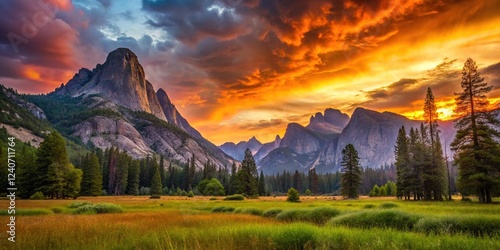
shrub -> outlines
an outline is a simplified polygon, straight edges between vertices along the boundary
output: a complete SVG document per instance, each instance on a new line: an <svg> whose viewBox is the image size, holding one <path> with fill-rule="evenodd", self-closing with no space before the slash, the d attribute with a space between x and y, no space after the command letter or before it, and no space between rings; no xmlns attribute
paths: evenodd
<svg viewBox="0 0 500 250"><path fill-rule="evenodd" d="M472 202L472 199L469 197L463 196L461 200L461 201L466 202Z"/></svg>
<svg viewBox="0 0 500 250"><path fill-rule="evenodd" d="M340 214L340 211L334 208L326 207L320 207L309 210L308 209L304 215L306 217L300 219L317 224L323 224L333 217L334 217Z"/></svg>
<svg viewBox="0 0 500 250"><path fill-rule="evenodd" d="M308 189L305 191L305 195L307 196L311 196L312 193L310 189Z"/></svg>
<svg viewBox="0 0 500 250"><path fill-rule="evenodd" d="M314 230L308 226L297 224L299 225L294 225L286 228L280 231L279 233L273 234L272 239L275 244L276 249L314 249L315 241Z"/></svg>
<svg viewBox="0 0 500 250"><path fill-rule="evenodd" d="M53 213L58 214L62 213L63 211L63 209L59 207L56 207L51 209Z"/></svg>
<svg viewBox="0 0 500 250"><path fill-rule="evenodd" d="M87 205L91 205L92 203L85 201L83 202L74 202L72 203L67 207L72 208L76 208Z"/></svg>
<svg viewBox="0 0 500 250"><path fill-rule="evenodd" d="M111 213L119 213L123 212L123 210L121 206L115 204L107 203L99 203L94 205L94 208L98 214Z"/></svg>
<svg viewBox="0 0 500 250"><path fill-rule="evenodd" d="M210 197L209 201L210 200L217 200L217 198L215 197Z"/></svg>
<svg viewBox="0 0 500 250"><path fill-rule="evenodd" d="M429 234L455 234L459 233L466 234L473 236L492 236L500 234L500 219L481 216L453 217L450 217L429 217L420 219L415 225L415 231L422 232Z"/></svg>
<svg viewBox="0 0 500 250"><path fill-rule="evenodd" d="M188 196L189 197L194 197L194 195L193 191L189 191Z"/></svg>
<svg viewBox="0 0 500 250"><path fill-rule="evenodd" d="M277 213L276 219L282 221L290 222L299 221L299 217L304 213L304 210L296 209L292 209L288 210L285 210L278 214Z"/></svg>
<svg viewBox="0 0 500 250"><path fill-rule="evenodd" d="M262 214L262 216L267 217L275 217L284 210L280 209L281 208L270 208L272 209L265 210Z"/></svg>
<svg viewBox="0 0 500 250"><path fill-rule="evenodd" d="M364 228L371 228L375 227L382 228L392 228L402 230L411 230L416 222L421 218L416 215L412 215L407 213L395 210L388 210L382 211L372 210L370 211L365 211L357 213L348 214L334 218L328 223L331 225L343 225L351 227Z"/></svg>
<svg viewBox="0 0 500 250"><path fill-rule="evenodd" d="M32 195L31 195L29 199L32 200L44 200L45 198L44 194L41 192L39 191L37 192Z"/></svg>
<svg viewBox="0 0 500 250"><path fill-rule="evenodd" d="M398 204L390 202L388 202L380 204L380 208L387 209L395 208L399 206Z"/></svg>
<svg viewBox="0 0 500 250"><path fill-rule="evenodd" d="M234 215L235 214L239 214L242 213L243 208L239 207L233 210Z"/></svg>
<svg viewBox="0 0 500 250"><path fill-rule="evenodd" d="M78 207L75 211L76 214L96 214L115 213L119 213L123 212L123 210L121 206L115 204L107 203L100 203L96 204L89 204L81 206Z"/></svg>
<svg viewBox="0 0 500 250"><path fill-rule="evenodd" d="M235 209L236 208L230 207L224 207L222 211L223 212L233 212Z"/></svg>
<svg viewBox="0 0 500 250"><path fill-rule="evenodd" d="M93 205L82 205L84 206L79 206L75 211L76 214L93 214L97 213Z"/></svg>
<svg viewBox="0 0 500 250"><path fill-rule="evenodd" d="M150 199L159 199L162 197L159 195L152 195L151 194Z"/></svg>
<svg viewBox="0 0 500 250"><path fill-rule="evenodd" d="M262 210L261 210L257 208L251 207L246 208L242 209L241 213L244 214L259 215L259 216L262 215Z"/></svg>
<svg viewBox="0 0 500 250"><path fill-rule="evenodd" d="M244 196L240 194L233 194L235 195L231 195L224 198L224 200L244 200Z"/></svg>
<svg viewBox="0 0 500 250"><path fill-rule="evenodd" d="M365 210L366 209L370 209L375 207L375 205L373 204L368 204L364 205Z"/></svg>
<svg viewBox="0 0 500 250"><path fill-rule="evenodd" d="M290 188L287 193L287 201L290 202L300 202L300 198L299 194L297 190L293 188Z"/></svg>
<svg viewBox="0 0 500 250"><path fill-rule="evenodd" d="M236 209L232 207L222 206L218 206L220 207L215 207L210 211L213 212L232 212Z"/></svg>

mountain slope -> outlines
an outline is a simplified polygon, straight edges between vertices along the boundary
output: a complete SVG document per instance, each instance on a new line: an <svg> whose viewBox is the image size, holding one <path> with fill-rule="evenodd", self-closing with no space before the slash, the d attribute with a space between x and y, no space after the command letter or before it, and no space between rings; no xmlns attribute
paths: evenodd
<svg viewBox="0 0 500 250"><path fill-rule="evenodd" d="M33 96L29 97L47 113L47 119L66 134L80 139L83 143L88 144L101 148L107 148L113 146L125 151L135 158L143 158L154 153L165 155L167 159L181 163L186 162L194 155L196 160L196 164L199 168L209 161L213 163L218 167L223 167L231 163L232 159L207 140L182 117L171 102L163 89L155 92L153 86L148 81L136 55L131 50L120 48L109 54L103 65L98 64L93 70L81 69L67 84L60 87L48 95Z"/></svg>

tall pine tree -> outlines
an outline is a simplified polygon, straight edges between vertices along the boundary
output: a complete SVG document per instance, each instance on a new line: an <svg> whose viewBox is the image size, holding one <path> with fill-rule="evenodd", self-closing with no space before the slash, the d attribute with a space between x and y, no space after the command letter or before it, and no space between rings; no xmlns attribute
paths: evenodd
<svg viewBox="0 0 500 250"><path fill-rule="evenodd" d="M455 157L455 161L459 168L459 187L461 192L466 195L476 193L481 203L492 203L492 191L499 187L500 168L500 149L499 144L495 139L500 137L500 135L497 129L500 123L497 117L497 112L489 111L489 102L486 95L492 88L484 81L477 69L476 62L469 58L465 62L462 72L462 83L461 81L462 92L456 94L456 106L455 113L461 117L455 122L455 126L458 130L454 140L451 145L452 149L456 152Z"/></svg>
<svg viewBox="0 0 500 250"><path fill-rule="evenodd" d="M359 158L358 153L352 144L348 144L342 151L342 159L341 164L342 168L341 191L342 197L350 199L354 199L358 198L358 190L361 184L361 168L359 164Z"/></svg>
<svg viewBox="0 0 500 250"><path fill-rule="evenodd" d="M256 165L250 149L246 148L245 153L244 159L242 162L241 168L238 172L239 192L246 195L250 197L258 197L258 184L257 182L258 174Z"/></svg>

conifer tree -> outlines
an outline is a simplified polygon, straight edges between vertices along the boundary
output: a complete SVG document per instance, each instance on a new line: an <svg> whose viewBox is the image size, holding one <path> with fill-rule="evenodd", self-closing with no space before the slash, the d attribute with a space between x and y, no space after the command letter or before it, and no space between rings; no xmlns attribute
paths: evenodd
<svg viewBox="0 0 500 250"><path fill-rule="evenodd" d="M237 174L237 167L235 162L233 162L231 168L231 175L229 179L229 185L228 192L226 192L230 195L234 194L237 192L239 184L238 185Z"/></svg>
<svg viewBox="0 0 500 250"><path fill-rule="evenodd" d="M250 197L254 197L258 196L258 185L257 180L258 176L256 164L251 152L248 148L245 151L244 161L243 159L242 163L241 168L238 172L237 177L238 175L239 189L240 193L248 195Z"/></svg>
<svg viewBox="0 0 500 250"><path fill-rule="evenodd" d="M80 169L76 169L69 161L68 155L66 149L66 144L62 136L56 132L52 132L40 145L39 149L37 151L37 158L35 168L36 177L33 181L36 188L35 191L40 191L46 195L55 198L61 198L70 197L75 198L79 195L82 173Z"/></svg>
<svg viewBox="0 0 500 250"><path fill-rule="evenodd" d="M409 143L405 128L403 125L399 130L395 148L395 152L397 173L397 197L405 197L405 199L409 199L412 190L410 181L412 173L412 168L410 164L410 160Z"/></svg>
<svg viewBox="0 0 500 250"><path fill-rule="evenodd" d="M428 189L427 193L428 197L425 198L429 199L434 198L434 200L443 200L442 195L444 194L443 190L445 186L446 182L445 176L442 175L444 165L444 161L441 143L439 140L438 117L437 109L431 88L429 87L426 95L424 107L424 116L426 124L426 131L429 135L430 159L430 163L425 171L426 180L424 181ZM430 192L433 192L433 197L430 197Z"/></svg>
<svg viewBox="0 0 500 250"><path fill-rule="evenodd" d="M455 111L460 117L455 123L457 131L454 141L450 144L455 153L455 161L459 168L459 187L461 192L466 195L472 194L476 193L481 203L492 203L492 191L499 187L500 169L500 160L498 157L500 154L500 148L498 142L494 139L498 139L500 135L497 130L500 123L497 117L497 112L489 111L489 102L486 95L493 88L487 84L478 72L476 62L469 58L465 62L462 72L462 83L461 81L462 92L456 93L456 107Z"/></svg>
<svg viewBox="0 0 500 250"><path fill-rule="evenodd" d="M358 153L352 144L348 144L342 151L342 159L341 164L342 168L341 191L342 197L350 199L354 199L358 198L358 190L361 184L361 168L359 164L359 158Z"/></svg>
<svg viewBox="0 0 500 250"><path fill-rule="evenodd" d="M260 173L260 175L258 185L258 189L259 195L264 196L266 194L265 185L265 178L262 170Z"/></svg>
<svg viewBox="0 0 500 250"><path fill-rule="evenodd" d="M134 160L130 163L128 177L127 194L132 195L139 195L139 191L140 185L139 187L140 177L140 163L138 160Z"/></svg>
<svg viewBox="0 0 500 250"><path fill-rule="evenodd" d="M159 165L155 165L154 167L155 169L153 177L151 181L151 194L154 195L159 195L162 193L162 189L160 173L158 166Z"/></svg>
<svg viewBox="0 0 500 250"><path fill-rule="evenodd" d="M81 191L82 195L91 196L97 196L101 195L102 191L102 177L101 170L99 165L99 161L96 154L92 153L93 154L88 154L83 158L82 165L83 175L81 185Z"/></svg>

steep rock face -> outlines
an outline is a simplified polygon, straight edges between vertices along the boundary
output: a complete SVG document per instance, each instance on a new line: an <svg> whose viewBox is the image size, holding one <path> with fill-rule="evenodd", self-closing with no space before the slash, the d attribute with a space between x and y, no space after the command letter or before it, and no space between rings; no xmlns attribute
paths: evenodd
<svg viewBox="0 0 500 250"><path fill-rule="evenodd" d="M323 114L318 112L315 116L311 116L310 121L310 123L305 127L313 131L324 134L336 134L341 133L342 130L343 129L325 121L325 116L324 118Z"/></svg>
<svg viewBox="0 0 500 250"><path fill-rule="evenodd" d="M316 113L315 115L310 117L310 123L305 127L311 130L323 134L340 134L349 121L349 116L336 109L327 109L324 111L324 115L320 112Z"/></svg>
<svg viewBox="0 0 500 250"><path fill-rule="evenodd" d="M349 123L344 129L339 138L338 144L336 148L335 159L335 168L339 169L342 155L341 154L342 149L348 144L353 144L359 154L360 159L360 163L363 167L378 168L386 164L390 164L394 162L394 146L396 141L398 130L404 125L407 131L412 127L418 127L421 122L409 120L405 117L392 113L387 112L381 113L361 108L356 108Z"/></svg>
<svg viewBox="0 0 500 250"><path fill-rule="evenodd" d="M161 88L156 92L157 99L160 105L166 118L169 123L174 124L185 131L189 134L195 137L202 137L202 135L188 123L188 122L178 111L175 106L170 100L166 92Z"/></svg>
<svg viewBox="0 0 500 250"><path fill-rule="evenodd" d="M342 129L344 129L347 125L349 123L350 119L348 115L341 112L341 110L328 108L324 112L324 116L325 122L329 123L333 125Z"/></svg>
<svg viewBox="0 0 500 250"><path fill-rule="evenodd" d="M133 110L141 110L153 114L162 120L166 120L164 113L157 99L152 85L146 80L143 68L140 64L136 55L128 49L124 48L119 48L109 54L103 65L98 64L94 70L82 69L64 86L56 89L55 94L76 96L85 95L99 95L121 106L129 108Z"/></svg>
<svg viewBox="0 0 500 250"><path fill-rule="evenodd" d="M109 148L113 146L125 151L133 157L136 158L145 158L148 154L152 154L153 151L144 140L139 132L128 122L120 118L112 118L100 116L95 116L75 126L73 136L80 137L84 143L88 143L89 140L97 147L102 149Z"/></svg>
<svg viewBox="0 0 500 250"><path fill-rule="evenodd" d="M253 155L255 155L259 150L262 146L262 143L259 141L254 137L253 137L247 141L241 141L237 144L235 144L231 142L224 143L223 145L219 146L220 149L235 159L239 161L242 161L244 157L244 151L248 148L250 149Z"/></svg>
<svg viewBox="0 0 500 250"><path fill-rule="evenodd" d="M263 144L254 156L254 158L257 164L259 164L262 159L266 156L272 151L277 148L278 148L281 142L281 139L279 135L276 135L275 140L271 142Z"/></svg>
<svg viewBox="0 0 500 250"><path fill-rule="evenodd" d="M305 154L312 153L318 151L321 147L320 141L317 136L316 136L310 131L305 128L299 124L295 123L289 123L284 136L280 143L280 147L287 147L294 152L300 154Z"/></svg>
<svg viewBox="0 0 500 250"><path fill-rule="evenodd" d="M40 108L34 104L23 99L10 91L6 91L2 90L6 95L9 98L15 103L20 106L27 110L36 117L43 120L47 119L44 111ZM1 86L3 90L3 88L5 87Z"/></svg>

